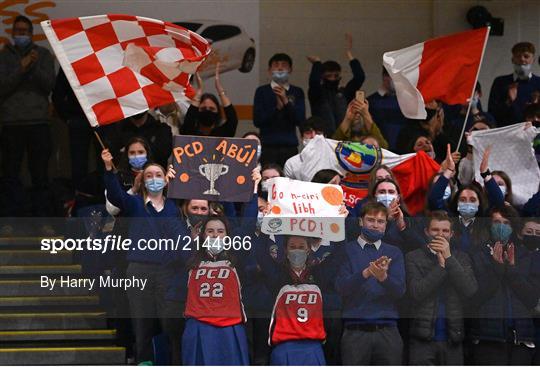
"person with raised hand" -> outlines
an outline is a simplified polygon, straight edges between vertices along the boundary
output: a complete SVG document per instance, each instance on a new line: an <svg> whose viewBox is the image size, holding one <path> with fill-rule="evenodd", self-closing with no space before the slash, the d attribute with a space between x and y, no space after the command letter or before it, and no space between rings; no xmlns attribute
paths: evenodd
<svg viewBox="0 0 540 367"><path fill-rule="evenodd" d="M128 296L134 328L136 347L136 359L138 363L152 361L154 357L152 340L155 335L158 323L167 336L171 361L174 365L180 363L180 339L182 331L182 323L178 316L183 303L168 301L167 292L178 270L175 263L185 263L190 252L182 251L182 245L179 249L161 248L153 251L142 245L151 239L174 238L185 238L190 235L182 222L178 220L178 210L173 200L166 198L164 193L171 177L160 164L152 163L145 165L141 173L142 180L140 189L132 196L122 188L116 172L114 172L113 157L107 148L100 153L105 167L104 180L108 200L122 211L124 216L130 218L128 234L132 246L127 253L128 265L125 276L146 279L149 285L143 290L132 288L128 289Z"/></svg>
<svg viewBox="0 0 540 367"><path fill-rule="evenodd" d="M215 88L218 94L221 105L215 95L208 93L204 93L204 86L203 81L199 74L195 74L195 78L197 82L197 87L195 96L191 101L191 105L188 109L185 117L183 126L180 130L180 135L194 135L224 137L234 137L237 129L238 121L237 113L221 83L220 72L220 63L216 63L215 78ZM222 124L222 107L225 114L225 120Z"/></svg>

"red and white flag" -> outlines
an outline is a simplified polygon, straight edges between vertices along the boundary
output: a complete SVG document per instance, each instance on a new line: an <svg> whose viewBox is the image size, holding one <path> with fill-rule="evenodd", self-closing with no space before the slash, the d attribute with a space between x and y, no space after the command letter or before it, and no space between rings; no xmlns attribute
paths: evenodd
<svg viewBox="0 0 540 367"><path fill-rule="evenodd" d="M194 73L209 54L211 50L207 41L197 34L182 27L158 20L143 17L127 15L100 15L95 16L43 21L41 25L80 104L92 126L106 125L159 106L171 103L186 97L191 98L195 93L189 83L190 74Z"/></svg>
<svg viewBox="0 0 540 367"><path fill-rule="evenodd" d="M476 29L430 40L399 50L383 53L383 64L394 82L396 94L401 111L406 117L414 119L425 119L427 115L425 109L425 104L434 100L438 100L448 104L462 104L467 103L473 93L489 33L489 28Z"/></svg>

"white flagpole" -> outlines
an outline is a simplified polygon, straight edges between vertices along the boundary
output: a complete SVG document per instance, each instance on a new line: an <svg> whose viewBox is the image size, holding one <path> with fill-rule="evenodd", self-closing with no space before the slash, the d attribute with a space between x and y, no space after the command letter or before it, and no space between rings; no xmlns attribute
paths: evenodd
<svg viewBox="0 0 540 367"><path fill-rule="evenodd" d="M483 48L483 50L481 56L481 58L476 76L473 86L470 99L469 100L468 106L465 118L460 136L456 149L456 151L460 151L459 150L464 134L471 108L471 103L474 96L475 91L483 59L485 52L486 47L489 36L490 31L490 27L488 25Z"/></svg>

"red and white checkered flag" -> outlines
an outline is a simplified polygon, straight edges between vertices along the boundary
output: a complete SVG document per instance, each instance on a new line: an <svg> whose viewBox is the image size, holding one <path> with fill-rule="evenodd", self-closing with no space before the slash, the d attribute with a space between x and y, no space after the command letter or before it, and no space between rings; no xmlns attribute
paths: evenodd
<svg viewBox="0 0 540 367"><path fill-rule="evenodd" d="M190 74L194 74L211 51L209 44L204 38L193 32L174 24L144 17L125 15L99 15L95 16L45 21L41 25L86 115L92 126L106 125L159 106L188 97L193 97L194 92L189 83Z"/></svg>

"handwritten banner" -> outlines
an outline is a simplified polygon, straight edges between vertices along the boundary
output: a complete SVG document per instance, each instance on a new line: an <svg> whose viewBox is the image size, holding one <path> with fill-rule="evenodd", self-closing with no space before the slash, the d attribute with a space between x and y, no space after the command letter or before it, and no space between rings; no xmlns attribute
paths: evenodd
<svg viewBox="0 0 540 367"><path fill-rule="evenodd" d="M299 181L281 177L271 179L269 194L270 213L263 218L262 233L278 235L290 234L321 238L331 241L342 241L345 237L345 218L338 213L343 201L343 192L341 187L337 185L322 184Z"/></svg>
<svg viewBox="0 0 540 367"><path fill-rule="evenodd" d="M253 195L254 184L251 178L251 172L255 167L257 159L257 141L252 139L206 137L196 136L175 136L173 148L173 167L176 172L176 178L170 184L167 197L182 199L203 199L213 201L244 202L250 201Z"/></svg>

